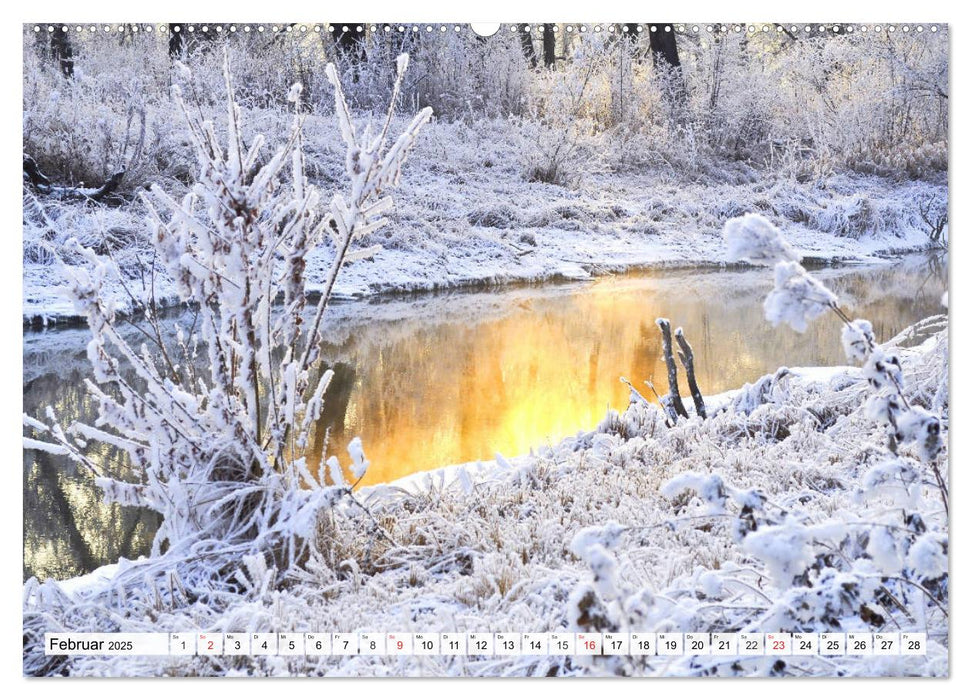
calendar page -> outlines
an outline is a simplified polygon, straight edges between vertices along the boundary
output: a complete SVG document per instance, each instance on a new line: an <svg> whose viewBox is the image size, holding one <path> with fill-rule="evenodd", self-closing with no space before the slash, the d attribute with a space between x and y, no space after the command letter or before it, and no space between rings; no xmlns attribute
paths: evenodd
<svg viewBox="0 0 971 700"><path fill-rule="evenodd" d="M33 677L936 677L949 675L949 28L935 22L600 22L591 4L577 23L333 22L28 22L22 25L23 675ZM646 5L604 19L665 18ZM344 16L382 20L365 5Z"/></svg>

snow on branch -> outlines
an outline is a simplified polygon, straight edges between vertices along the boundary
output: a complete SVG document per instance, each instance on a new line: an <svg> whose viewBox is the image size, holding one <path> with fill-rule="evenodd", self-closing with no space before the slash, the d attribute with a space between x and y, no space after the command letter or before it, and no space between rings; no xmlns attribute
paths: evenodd
<svg viewBox="0 0 971 700"><path fill-rule="evenodd" d="M145 571L158 573L176 567L183 579L202 589L235 586L227 577L241 557L258 557L283 577L312 551L320 515L350 491L337 468L328 485L323 468L315 477L307 465L311 438L332 373L318 369L321 321L336 279L356 238L385 224L381 215L392 205L387 193L398 182L403 165L431 111L423 109L394 141L389 136L394 99L379 131L358 133L333 66L327 72L334 86L337 121L346 147L347 191L325 195L305 176L302 146L302 117L296 105L291 130L283 147L266 159L261 154L264 138L245 140L227 52L224 61L227 106L224 136L174 89L173 97L184 115L198 163L198 181L179 202L156 185L145 199L157 262L177 284L180 300L199 310L197 326L178 330L177 345L184 356L169 357L166 339L158 338L157 348L131 346L124 338L104 282L118 271L87 248L81 250L87 265L64 268L67 294L86 318L93 337L87 348L96 383L88 383L98 407L97 427L78 424L62 431L51 411L48 423L25 417L25 425L46 439L24 438L24 446L69 456L92 469L107 499L127 505L147 506L163 516ZM306 323L305 260L331 237L335 245L334 257L311 323ZM89 440L121 447L130 455L134 480L130 483L108 478L83 450ZM369 467L359 438L350 444L351 471L359 482ZM200 348L206 371L195 373L190 348ZM408 60L401 59L396 84L399 88ZM124 362L137 374L134 383L120 368ZM145 572L127 577L137 584Z"/></svg>

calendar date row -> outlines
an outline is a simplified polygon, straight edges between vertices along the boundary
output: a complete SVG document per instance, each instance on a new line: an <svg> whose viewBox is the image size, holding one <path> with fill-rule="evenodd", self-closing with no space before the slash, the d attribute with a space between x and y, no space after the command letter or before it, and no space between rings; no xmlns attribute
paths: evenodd
<svg viewBox="0 0 971 700"><path fill-rule="evenodd" d="M925 655L927 640L925 633L745 633L644 632L616 633L560 632L538 633L486 632L440 633L398 632L354 632L220 633L199 632L195 633L144 633L140 634L108 633L46 633L44 652L48 655L93 655L244 656L437 655L491 656L515 655L753 656L854 656Z"/></svg>

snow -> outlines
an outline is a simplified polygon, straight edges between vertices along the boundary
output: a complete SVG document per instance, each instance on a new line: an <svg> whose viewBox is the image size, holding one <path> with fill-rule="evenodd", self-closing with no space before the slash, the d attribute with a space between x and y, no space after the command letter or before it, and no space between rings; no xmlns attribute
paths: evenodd
<svg viewBox="0 0 971 700"><path fill-rule="evenodd" d="M733 218L726 223L724 231L729 259L736 261L746 260L754 264L764 264L785 261L798 262L802 258L782 236L779 230L764 217L758 214L748 213L741 217Z"/></svg>
<svg viewBox="0 0 971 700"><path fill-rule="evenodd" d="M523 181L518 170L505 167L484 168L452 124L429 123L408 162L386 228L371 235L359 245L370 254L347 265L335 284L335 296L345 298L388 293L543 280L580 280L604 272L659 266L732 263L736 259L719 241L727 217L717 211L758 210L780 227L792 249L805 259L833 261L879 262L904 252L930 249L918 211L918 203L928 197L946 198L946 185L919 181L895 182L871 176L839 175L817 185L747 183L679 181L649 173L629 173L621 179L604 174L589 175L577 189ZM147 236L144 207L137 201L106 213L78 204L63 204L47 214L83 241L99 242L103 226L131 232L137 238ZM24 259L23 316L28 320L52 323L76 317L73 307L55 292L62 281L47 257L38 262ZM865 192L887 224L854 237L819 228L822 213L841 206L847 192ZM130 288L140 293L152 284L162 304L173 304L177 293L172 282L163 274L150 281L138 267L132 250L115 254ZM333 250L322 246L306 259L307 290L315 293L325 288ZM331 161L329 134L323 143L307 136L307 149L322 148L323 166L336 179L342 164ZM430 143L448 142L452 163L446 173ZM129 307L127 295L116 281L108 284L121 309ZM499 149L512 148L509 136L488 123ZM25 239L37 224L25 220ZM496 155L496 162L510 159L511 154ZM318 118L307 116L311 130ZM137 259L151 259L144 249Z"/></svg>
<svg viewBox="0 0 971 700"><path fill-rule="evenodd" d="M940 439L940 421L938 417L920 406L912 406L907 410L896 416L897 438L900 443L914 443L922 459L926 462L934 461L941 448Z"/></svg>
<svg viewBox="0 0 971 700"><path fill-rule="evenodd" d="M908 564L922 579L937 579L946 575L948 571L947 540L938 533L925 533L912 544L908 556Z"/></svg>
<svg viewBox="0 0 971 700"><path fill-rule="evenodd" d="M875 389L892 389L901 384L902 376L899 358L895 353L876 348L869 356L863 367L863 375Z"/></svg>
<svg viewBox="0 0 971 700"><path fill-rule="evenodd" d="M356 480L363 478L370 463L365 457L361 440L359 437L355 437L349 443L347 449L352 461L352 465L351 470Z"/></svg>
<svg viewBox="0 0 971 700"><path fill-rule="evenodd" d="M124 560L117 563L104 565L87 574L57 582L58 587L65 593L72 596L79 596L90 590L97 590L108 584L118 573L124 569L128 562Z"/></svg>
<svg viewBox="0 0 971 700"><path fill-rule="evenodd" d="M821 315L837 304L837 297L812 277L807 275L805 269L796 261L782 261L775 265L775 286L764 302L766 317L773 325L787 323L798 332L804 332L811 320Z"/></svg>
<svg viewBox="0 0 971 700"><path fill-rule="evenodd" d="M841 341L848 360L856 362L863 362L875 344L875 338L872 325L869 321L862 319L857 319L845 325L841 333Z"/></svg>
<svg viewBox="0 0 971 700"><path fill-rule="evenodd" d="M594 623L621 630L764 630L795 631L872 630L859 611L864 603L880 616L887 614L877 601L879 585L887 586L913 617L891 612L900 629L930 632L927 656L807 658L787 669L799 675L947 675L948 620L917 588L881 576L916 577L932 596L947 596L938 578L946 572L947 526L932 486L912 481L918 464L904 447L898 457L864 471L851 445L867 445L880 434L862 406L869 389L858 368L791 368L783 389L763 396L759 417L723 408L703 422L696 417L665 430L659 408L635 403L622 415L613 414L597 429L527 455L490 463L459 465L359 491L356 497L387 527L394 544L374 538L365 513L348 503L334 508L334 525L342 534L309 563L305 581L271 593L265 587L272 570L255 560L246 565L247 593L222 598L219 606L186 602L153 616L150 630L375 630L432 631L585 630ZM676 658L661 666L633 657L432 657L417 664L376 657L266 658L70 659L71 674L154 675L160 672L207 675L529 675L556 669L559 675L629 674L634 675L764 675L764 658L737 656L728 663L714 657ZM89 629L120 589L134 610L143 604L138 562L118 575L112 567L59 585L69 598L63 601L28 583L24 630L30 635L36 610L65 629ZM913 349L898 349L908 396L929 395L945 379L946 330ZM899 517L900 509L919 515L925 533L911 538ZM836 546L853 565L836 558L817 568L817 557ZM696 503L677 494L682 488L706 495ZM119 620L126 629L144 629L137 618ZM823 428L816 416L833 416ZM916 488L917 498L898 499ZM725 504L713 513L709 502ZM780 423L788 433L771 432Z"/></svg>

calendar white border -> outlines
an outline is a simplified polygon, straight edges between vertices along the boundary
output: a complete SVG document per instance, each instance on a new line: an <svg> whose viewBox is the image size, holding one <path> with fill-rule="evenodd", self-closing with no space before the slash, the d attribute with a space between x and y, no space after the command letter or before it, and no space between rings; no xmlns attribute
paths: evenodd
<svg viewBox="0 0 971 700"><path fill-rule="evenodd" d="M950 123L957 125L954 114L971 114L971 90L956 83L971 63L971 32L963 21L968 11L942 0L905 3L901 0L847 4L844 0L814 0L803 7L783 6L767 0L738 0L730 5L712 0L699 0L663 9L677 22L719 16L730 9L732 15L775 19L782 12L786 21L795 17L833 21L898 21L933 20L952 25L952 78L956 86ZM6 94L19 96L22 89L21 41L11 39L11 33L21 34L21 23L36 20L38 12L46 18L73 21L153 21L175 17L187 21L212 21L224 13L244 21L312 15L319 11L301 2L274 2L271 8L204 4L182 0L171 0L159 6L109 0L93 4L52 0L42 5L19 3L3 25L7 40L0 43ZM518 21L564 20L568 18L621 19L632 11L631 2L578 2L574 0L538 0L527 5L515 0L492 0L479 6L428 0L410 5L400 0L371 0L366 13L392 21L479 21L501 18ZM13 626L22 627L18 606L23 583L8 574L5 590L7 629L3 656L9 676L31 686L20 685L17 691L38 699L56 697L60 700L75 687L22 677L22 650ZM83 693L96 692L100 698L127 697L132 693L156 692L140 681L84 679ZM558 698L586 697L604 687L613 695L643 693L644 685L593 682L557 684ZM21 146L13 137L21 120L21 99L8 99L4 121L2 163L12 163ZM949 165L952 189L966 170L971 171L971 152L960 128L951 137L952 146ZM0 410L8 434L3 443L8 451L7 465L19 463L21 435L13 435L21 406L8 401ZM21 236L9 231L4 243L19 250L0 256L4 280L20 280ZM819 700L819 693L831 691L825 680L787 682L783 691L787 698ZM717 684L718 699L751 698L753 680L705 681ZM426 698L453 697L458 686L415 679L408 688ZM14 391L11 367L20 366L20 350L13 343L0 345L0 365L8 369L3 375L11 396ZM21 207L11 165L0 193L11 216ZM967 320L960 320L971 304L960 303L951 310L953 340L963 347ZM953 394L971 396L971 374L959 363L952 367ZM4 553L11 562L22 556L22 532L4 537ZM957 605L951 620L952 630L971 629L971 616L968 605ZM232 691L237 697L264 696L268 689L261 684L235 684ZM919 691L911 681L905 685L881 685L881 698L906 693L909 698ZM958 580L969 579L964 553L957 557L952 546L950 572ZM17 513L23 498L15 488L3 489L4 512ZM205 679L179 679L178 693L212 689ZM494 692L494 686L482 683L462 686L462 692L472 698ZM950 278L951 293L962 299L971 297L960 274ZM10 329L20 313L17 304L8 304L0 313ZM963 649L960 634L949 639L950 668L954 671L955 650ZM959 196L951 200L953 215L960 221L962 211L971 212ZM937 684L934 698L948 695L958 684ZM951 464L961 464L962 449L951 443ZM504 683L503 693L515 683L517 689L535 693L515 680ZM848 691L863 693L862 680L853 682ZM967 541L960 530L953 541L960 543ZM950 254L956 254L964 245L959 241ZM953 470L952 477L963 478L959 470Z"/></svg>

